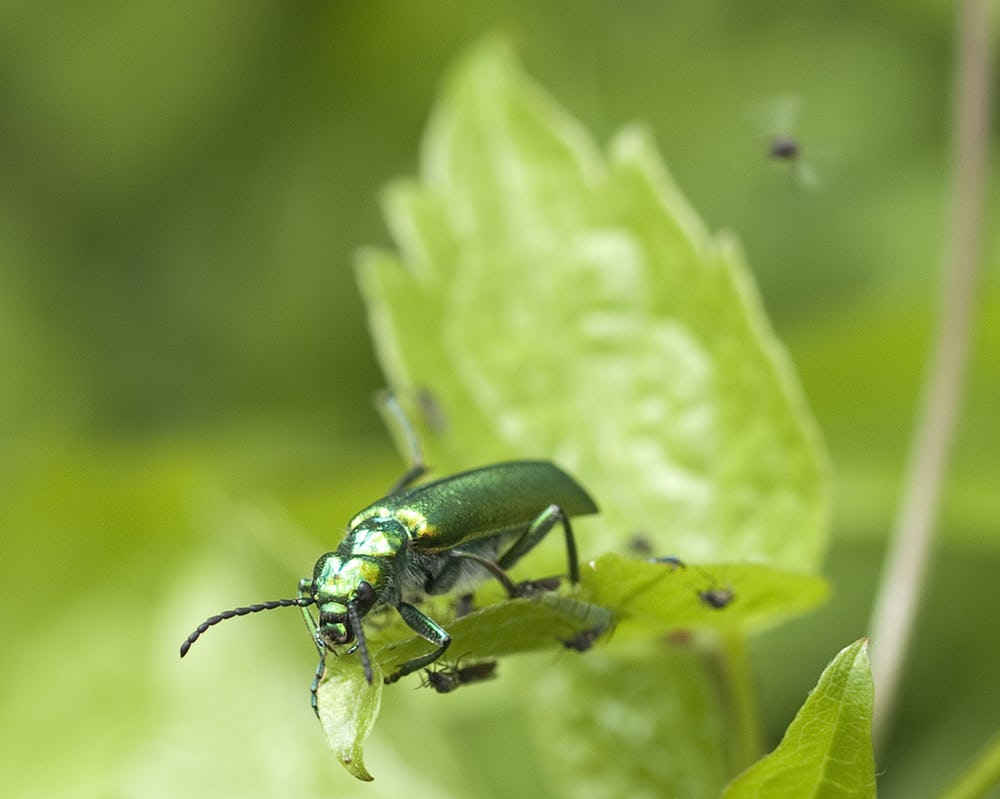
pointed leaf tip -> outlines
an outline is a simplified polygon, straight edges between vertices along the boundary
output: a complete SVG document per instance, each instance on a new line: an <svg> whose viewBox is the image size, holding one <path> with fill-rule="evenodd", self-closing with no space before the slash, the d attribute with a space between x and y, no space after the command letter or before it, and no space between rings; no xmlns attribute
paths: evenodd
<svg viewBox="0 0 1000 799"><path fill-rule="evenodd" d="M374 678L372 684L368 683L356 658L345 657L340 659L328 658L326 676L319 686L317 693L320 720L329 743L337 758L352 775L363 781L373 781L363 762L363 745L371 731L380 709L383 682L382 673L376 662L372 664Z"/></svg>
<svg viewBox="0 0 1000 799"><path fill-rule="evenodd" d="M868 656L868 639L864 638L842 650L823 672L816 686L789 726L779 746L733 780L723 795L723 799L807 799L811 797L836 797L846 799L873 799L877 796L871 732L873 704L873 689Z"/></svg>

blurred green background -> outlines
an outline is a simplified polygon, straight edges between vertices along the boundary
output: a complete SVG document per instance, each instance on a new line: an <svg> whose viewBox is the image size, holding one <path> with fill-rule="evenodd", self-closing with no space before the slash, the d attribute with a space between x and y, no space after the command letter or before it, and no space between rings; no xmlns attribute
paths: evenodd
<svg viewBox="0 0 1000 799"><path fill-rule="evenodd" d="M518 796L532 768L530 742L477 739L481 725L518 729L500 686L484 686L460 705L408 690L386 705L367 756L378 783L358 786L330 757L306 701L313 651L292 612L223 626L181 666L176 647L205 615L242 603L291 595L318 555L336 543L347 518L387 486L402 468L369 401L380 381L351 267L353 250L365 243L389 244L377 202L382 184L416 169L420 134L442 73L457 53L488 31L506 31L530 72L604 141L627 120L646 119L681 187L711 227L739 233L777 331L789 348L833 455L838 487L830 568L836 595L823 613L766 636L756 662L770 742L776 740L828 659L864 632L887 527L892 518L936 306L946 229L952 26L949 5L929 2L558 2L286 3L246 0L71 4L8 0L0 6L0 499L2 618L3 783L8 796L289 795L299 793L435 796L434 776L474 772L479 796ZM1000 714L1000 650L994 620L1000 604L1000 409L998 240L991 225L968 392L942 511L942 534L893 743L879 763L885 796L931 796L995 728ZM766 160L769 135L796 134L820 186L807 188L786 165ZM780 119L774 98L799 99L798 119Z"/></svg>

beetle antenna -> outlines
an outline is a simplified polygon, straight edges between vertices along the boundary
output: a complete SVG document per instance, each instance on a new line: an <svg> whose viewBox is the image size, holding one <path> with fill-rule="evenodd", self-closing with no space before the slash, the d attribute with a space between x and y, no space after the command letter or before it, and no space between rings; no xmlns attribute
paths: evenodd
<svg viewBox="0 0 1000 799"><path fill-rule="evenodd" d="M211 627L227 619L282 607L304 607L313 604L315 600L311 597L299 597L295 599L281 599L228 610L207 619L198 626L195 631L190 634L180 647L180 656L184 657L194 642Z"/></svg>
<svg viewBox="0 0 1000 799"><path fill-rule="evenodd" d="M370 656L365 637L357 604L352 602L348 604L347 611L348 617L352 628L355 634L359 655L366 680L370 685L373 681L373 674L371 666Z"/></svg>

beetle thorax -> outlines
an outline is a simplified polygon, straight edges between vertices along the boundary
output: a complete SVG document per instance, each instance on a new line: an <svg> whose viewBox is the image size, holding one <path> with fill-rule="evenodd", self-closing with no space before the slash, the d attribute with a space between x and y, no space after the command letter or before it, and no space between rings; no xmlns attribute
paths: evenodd
<svg viewBox="0 0 1000 799"><path fill-rule="evenodd" d="M413 534L410 519L400 518L400 513L383 507L374 507L364 515L355 518L344 539L336 551L341 555L365 555L378 558L395 557L405 548Z"/></svg>

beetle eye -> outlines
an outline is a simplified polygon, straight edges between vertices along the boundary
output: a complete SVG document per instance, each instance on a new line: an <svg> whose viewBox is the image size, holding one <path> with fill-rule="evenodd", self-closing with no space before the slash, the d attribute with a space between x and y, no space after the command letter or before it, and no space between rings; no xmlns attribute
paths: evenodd
<svg viewBox="0 0 1000 799"><path fill-rule="evenodd" d="M359 584L355 594L356 603L361 607L366 609L375 601L376 597L374 588L367 581L363 581Z"/></svg>

